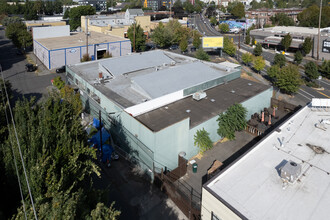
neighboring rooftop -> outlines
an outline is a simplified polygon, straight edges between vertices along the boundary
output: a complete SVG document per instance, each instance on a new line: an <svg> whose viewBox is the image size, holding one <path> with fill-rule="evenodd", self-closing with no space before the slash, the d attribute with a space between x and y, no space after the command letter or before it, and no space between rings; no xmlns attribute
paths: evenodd
<svg viewBox="0 0 330 220"><path fill-rule="evenodd" d="M318 29L316 28L310 27L306 27L288 26L274 26L276 27L272 27L260 29L252 30L254 32L270 32L275 34L278 33L284 34L288 33L298 35L304 34L313 35L317 35L318 33Z"/></svg>
<svg viewBox="0 0 330 220"><path fill-rule="evenodd" d="M243 102L271 87L241 78L237 78L225 84L219 85L213 88L206 90L207 98L197 101L190 96L170 104L146 113L136 117L140 122L153 131L157 132L170 125L186 118L190 116L190 129L209 119L225 111L229 107L234 104Z"/></svg>
<svg viewBox="0 0 330 220"><path fill-rule="evenodd" d="M219 200L230 205L232 210L240 213L248 219L329 219L330 183L330 137L329 133L330 129L330 125L329 106L330 100L328 100L327 108L312 109L309 105L303 108L281 125L278 129L267 136L240 159L229 166L213 179L204 185L204 188L217 196ZM293 166L301 167L301 173L298 169L294 170L294 176L299 173L298 178L291 184L291 180L287 181L283 177L283 167L287 170L288 163Z"/></svg>
<svg viewBox="0 0 330 220"><path fill-rule="evenodd" d="M39 39L37 40L38 42L49 50L51 50L65 48L71 47L86 46L86 37L85 33L81 32L77 33L73 33L72 32L70 36L62 37L51 38ZM90 32L90 34L88 38L88 41L89 45L105 43L112 42L117 42L127 40L127 39L115 36L107 35L101 33L95 32Z"/></svg>
<svg viewBox="0 0 330 220"><path fill-rule="evenodd" d="M54 23L62 24L64 23L65 25L65 21L61 21L60 19L60 21L48 20L31 20L27 21L24 21L25 24L30 24L28 25L35 24L45 24L49 23L56 24Z"/></svg>

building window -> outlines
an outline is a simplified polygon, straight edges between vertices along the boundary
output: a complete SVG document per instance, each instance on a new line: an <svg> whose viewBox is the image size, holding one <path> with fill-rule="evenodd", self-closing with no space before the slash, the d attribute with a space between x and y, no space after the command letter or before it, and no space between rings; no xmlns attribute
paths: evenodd
<svg viewBox="0 0 330 220"><path fill-rule="evenodd" d="M213 214L215 213L211 212L211 220L222 220L220 218Z"/></svg>

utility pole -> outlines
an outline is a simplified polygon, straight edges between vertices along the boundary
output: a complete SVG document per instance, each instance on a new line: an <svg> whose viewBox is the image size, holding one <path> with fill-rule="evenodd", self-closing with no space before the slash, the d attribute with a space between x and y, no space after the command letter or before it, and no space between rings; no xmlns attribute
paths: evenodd
<svg viewBox="0 0 330 220"><path fill-rule="evenodd" d="M89 57L88 52L88 20L86 19L88 19L86 15L85 18L85 25L86 39L86 51L87 57Z"/></svg>
<svg viewBox="0 0 330 220"><path fill-rule="evenodd" d="M135 52L135 36L136 38L135 34L136 28L136 23L134 23L133 37L133 52Z"/></svg>
<svg viewBox="0 0 330 220"><path fill-rule="evenodd" d="M320 27L321 21L322 7L322 0L321 0L320 5L319 21L318 30L318 35L317 50L317 60L319 60L319 53L320 39Z"/></svg>
<svg viewBox="0 0 330 220"><path fill-rule="evenodd" d="M100 144L101 154L101 158L100 158L102 161L103 152L103 148L102 144L103 146L102 141L102 121L101 114L101 110L99 110L99 118L100 126L99 124L100 132Z"/></svg>
<svg viewBox="0 0 330 220"><path fill-rule="evenodd" d="M170 0L170 18L172 18L171 14L172 15L171 13L173 11L171 10L172 6L172 0ZM170 19L169 18L169 20L170 20Z"/></svg>

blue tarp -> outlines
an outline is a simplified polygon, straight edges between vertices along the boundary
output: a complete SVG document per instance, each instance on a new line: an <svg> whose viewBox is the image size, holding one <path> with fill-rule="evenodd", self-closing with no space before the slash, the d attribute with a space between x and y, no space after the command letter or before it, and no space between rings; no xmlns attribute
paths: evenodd
<svg viewBox="0 0 330 220"><path fill-rule="evenodd" d="M101 147L103 147L103 153L102 162L105 162L103 163L107 162L107 159L110 163L111 159L111 154L112 154L114 150L112 146L107 144L105 144Z"/></svg>
<svg viewBox="0 0 330 220"><path fill-rule="evenodd" d="M96 147L97 147L99 151L100 149L100 131L99 131L94 135L93 135L91 139L89 141L92 145L96 145ZM110 135L107 130L103 127L102 130L102 144L104 144L110 137Z"/></svg>
<svg viewBox="0 0 330 220"><path fill-rule="evenodd" d="M100 122L98 119L94 118L93 119L93 127L97 128L98 130L100 126ZM101 125L102 126L103 126L103 122Z"/></svg>

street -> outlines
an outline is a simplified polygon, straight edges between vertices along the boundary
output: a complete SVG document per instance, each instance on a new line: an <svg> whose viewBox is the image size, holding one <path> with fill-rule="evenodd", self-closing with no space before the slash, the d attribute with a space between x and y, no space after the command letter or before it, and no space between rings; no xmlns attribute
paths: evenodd
<svg viewBox="0 0 330 220"><path fill-rule="evenodd" d="M43 94L47 94L46 87L51 85L51 81L57 74L50 74L39 76L32 72L26 72L25 65L27 62L24 55L17 55L16 52L17 50L10 40L5 37L5 32L2 26L0 32L0 64L1 64L5 80L9 80L12 85L12 89L15 99L20 98L24 96L27 98L36 97L37 102L41 99Z"/></svg>

